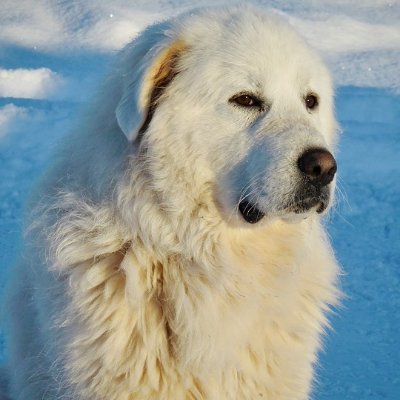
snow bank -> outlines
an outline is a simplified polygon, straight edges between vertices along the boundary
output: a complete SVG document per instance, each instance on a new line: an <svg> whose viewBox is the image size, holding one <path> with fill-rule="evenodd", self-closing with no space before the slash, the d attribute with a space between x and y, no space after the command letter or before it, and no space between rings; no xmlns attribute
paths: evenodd
<svg viewBox="0 0 400 400"><path fill-rule="evenodd" d="M318 20L312 19L306 19L288 16L290 22L307 38L308 42L320 50L326 53L340 53L363 52L373 50L400 49L400 30L398 25L388 26L381 24L363 22L345 15L337 15L322 17Z"/></svg>
<svg viewBox="0 0 400 400"><path fill-rule="evenodd" d="M323 0L319 1L307 0L300 2L293 0L255 0L254 3L263 4L274 8L288 17L290 21L308 40L312 45L324 53L334 73L338 85L348 85L375 86L393 88L400 92L400 81L399 74L394 72L400 70L400 5L398 1L368 0L359 4L350 0ZM199 0L195 2L188 0L175 0L168 2L161 0L150 2L139 0L128 2L121 0L112 0L105 2L100 0L65 2L56 2L49 0L39 0L34 2L34 8L31 0L3 0L0 9L0 44L21 46L47 53L61 53L77 51L108 52L119 49L148 24L195 6L214 5L223 1ZM375 73L368 73L373 70L380 71Z"/></svg>
<svg viewBox="0 0 400 400"><path fill-rule="evenodd" d="M400 94L400 76L398 72L400 68L400 24L386 25L361 21L346 15L333 15L321 16L306 19L288 15L288 19L294 27L298 29L312 46L319 50L325 57L333 72L337 85L343 86L347 85L390 88Z"/></svg>
<svg viewBox="0 0 400 400"><path fill-rule="evenodd" d="M61 76L47 68L31 69L4 69L0 68L0 97L24 98L37 99L43 99L51 97L63 86L63 80Z"/></svg>
<svg viewBox="0 0 400 400"><path fill-rule="evenodd" d="M94 51L112 51L120 48L126 43L145 26L157 19L161 18L157 12L147 12L138 10L137 2L132 2L128 5L121 1L93 1L57 2L45 0L32 1L28 0L13 1L3 0L0 9L0 43L31 48L45 52L57 52L73 51L79 49Z"/></svg>

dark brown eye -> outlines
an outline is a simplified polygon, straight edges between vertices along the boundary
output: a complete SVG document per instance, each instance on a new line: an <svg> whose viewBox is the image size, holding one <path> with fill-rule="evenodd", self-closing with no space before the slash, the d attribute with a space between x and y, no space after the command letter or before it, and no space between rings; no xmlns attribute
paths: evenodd
<svg viewBox="0 0 400 400"><path fill-rule="evenodd" d="M262 102L258 99L248 94L241 94L243 95L235 96L229 100L231 101L229 102L233 102L242 107L257 107L261 108L262 104Z"/></svg>
<svg viewBox="0 0 400 400"><path fill-rule="evenodd" d="M314 109L318 104L318 100L317 96L313 95L314 94L310 94L305 98L305 102L307 109Z"/></svg>

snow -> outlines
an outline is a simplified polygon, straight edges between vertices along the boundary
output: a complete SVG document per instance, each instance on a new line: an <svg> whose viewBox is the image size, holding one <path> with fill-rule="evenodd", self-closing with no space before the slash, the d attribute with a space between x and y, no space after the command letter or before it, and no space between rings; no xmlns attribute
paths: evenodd
<svg viewBox="0 0 400 400"><path fill-rule="evenodd" d="M26 114L24 108L15 106L14 104L10 103L0 108L0 138L6 134L10 128L11 123L18 119L24 118Z"/></svg>
<svg viewBox="0 0 400 400"><path fill-rule="evenodd" d="M55 92L59 91L63 82L62 78L56 73L47 68L31 69L24 69L20 68L16 69L6 69L0 68L0 96L3 97L22 98L35 99L45 99L51 97Z"/></svg>
<svg viewBox="0 0 400 400"><path fill-rule="evenodd" d="M338 201L327 222L337 255L343 267L342 285L347 297L332 319L333 331L329 332L321 358L314 398L319 400L400 399L400 351L398 337L400 330L400 228L400 100L400 1L366 0L361 3L350 0L256 0L283 14L327 60L337 84L336 109L343 131L338 153L339 175ZM146 25L157 19L174 15L191 7L211 4L210 0L191 1L187 0L131 0L55 2L50 0L1 0L0 8L0 291L4 286L21 245L21 218L23 203L34 181L44 169L55 144L75 118L82 103L89 97L117 50L133 37ZM0 360L6 356L0 331Z"/></svg>
<svg viewBox="0 0 400 400"><path fill-rule="evenodd" d="M400 168L399 158L400 150L400 98L383 90L348 87L339 89L337 100L337 110L343 129L338 160L340 172L339 191L339 203L329 224L329 228L337 255L344 269L342 284L347 297L332 322L335 331L329 335L325 348L326 352L321 359L319 395L315 399L327 400L352 399L398 399L400 394L400 357L398 335L400 328L400 275L398 270L400 258L400 186L399 182Z"/></svg>
<svg viewBox="0 0 400 400"><path fill-rule="evenodd" d="M107 51L119 49L144 27L155 20L163 16L155 11L142 11L134 4L129 4L125 1L118 1L106 2L99 0L87 2L83 1L71 2L56 2L49 0L41 0L33 2L29 0L21 0L17 2L8 0L3 0L0 12L0 19L2 26L0 33L0 42L10 45L14 45L28 47L43 51L57 52L73 51L83 47L87 50L94 51Z"/></svg>

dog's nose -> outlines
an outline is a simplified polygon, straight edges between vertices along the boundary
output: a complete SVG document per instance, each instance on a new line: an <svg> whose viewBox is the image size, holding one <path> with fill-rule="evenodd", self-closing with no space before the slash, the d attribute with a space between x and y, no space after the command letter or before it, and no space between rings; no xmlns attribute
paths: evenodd
<svg viewBox="0 0 400 400"><path fill-rule="evenodd" d="M317 149L311 149L304 152L298 160L298 166L301 172L305 174L309 178L311 183L316 186L325 186L329 184L333 179L337 169L337 165L335 160L331 153L324 149L315 148Z"/></svg>

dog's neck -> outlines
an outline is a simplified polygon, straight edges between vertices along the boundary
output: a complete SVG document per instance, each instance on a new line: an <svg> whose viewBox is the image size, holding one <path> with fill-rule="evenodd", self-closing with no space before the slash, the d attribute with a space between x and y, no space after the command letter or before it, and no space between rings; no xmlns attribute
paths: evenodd
<svg viewBox="0 0 400 400"><path fill-rule="evenodd" d="M158 196L146 180L146 174L138 174L119 186L118 212L109 205L90 205L73 198L69 199L71 213L65 210L65 216L59 220L53 236L57 261L54 267L68 274L73 294L71 312L66 314L68 329L74 329L75 320L82 328L82 346L77 338L71 353L78 361L82 352L102 358L88 360L89 364L71 372L72 378L86 385L85 376L87 370L98 362L118 365L118 375L129 374L142 355L136 354L142 347L131 346L134 340L145 341L148 360L158 358L163 365L176 365L176 371L207 371L212 375L222 374L227 366L237 365L239 358L265 352L265 329L286 315L289 321L303 318L300 309L302 298L308 295L308 285L314 285L312 292L317 293L315 316L309 318L310 330L315 318L324 321L319 307L332 302L332 267L315 271L315 266L329 264L328 250L314 254L308 249L317 241L323 241L319 223L312 220L290 225L279 221L264 228L237 229L228 227L197 199L192 199L189 208L180 211L164 209ZM110 355L106 344L117 337L120 344L119 352ZM84 341L94 333L102 336L103 340ZM62 207L66 208L65 198L59 200ZM89 317L85 307L90 304ZM143 314L151 317L141 321ZM185 226L184 219L193 221Z"/></svg>
<svg viewBox="0 0 400 400"><path fill-rule="evenodd" d="M138 263L147 283L147 297L160 306L171 351L183 369L190 367L204 369L204 364L219 370L232 363L238 354L233 348L242 348L247 345L251 332L267 319L275 317L288 303L287 293L292 293L287 286L296 285L301 267L296 260L301 260L306 243L307 231L317 222L313 220L292 224L278 221L260 228L235 228L227 226L213 210L204 206L207 202L200 198L185 199L186 208L179 210L172 205L164 204L159 194L149 185L146 173L140 172L130 178L122 198L127 199L126 192L133 193L130 202L120 203L124 221L132 220L132 243L130 249ZM137 266L128 263L126 268L127 283L136 282L136 278L129 279ZM176 187L171 189L181 194L178 182ZM136 298L134 287L127 290ZM140 196L135 196L135 190L140 190Z"/></svg>

